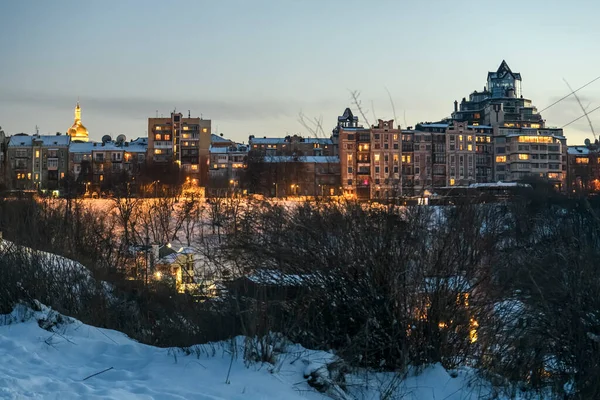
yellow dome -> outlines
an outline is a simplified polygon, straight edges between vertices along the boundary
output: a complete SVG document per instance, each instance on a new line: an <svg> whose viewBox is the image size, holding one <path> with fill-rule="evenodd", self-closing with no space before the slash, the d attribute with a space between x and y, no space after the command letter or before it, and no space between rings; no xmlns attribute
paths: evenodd
<svg viewBox="0 0 600 400"><path fill-rule="evenodd" d="M78 101L75 111L75 119L73 125L69 129L67 133L71 138L73 140L85 141L86 143L89 139L89 135L88 131L85 127L81 122L81 109Z"/></svg>

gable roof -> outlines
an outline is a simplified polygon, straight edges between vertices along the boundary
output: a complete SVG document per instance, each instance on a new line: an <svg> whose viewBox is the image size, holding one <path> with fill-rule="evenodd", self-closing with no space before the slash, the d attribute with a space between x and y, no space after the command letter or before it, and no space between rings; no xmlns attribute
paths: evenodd
<svg viewBox="0 0 600 400"><path fill-rule="evenodd" d="M492 78L492 79L504 77L506 74L510 74L514 79L521 80L521 76L520 73L516 73L512 72L512 71L504 59L502 61L496 72L488 72L488 79Z"/></svg>

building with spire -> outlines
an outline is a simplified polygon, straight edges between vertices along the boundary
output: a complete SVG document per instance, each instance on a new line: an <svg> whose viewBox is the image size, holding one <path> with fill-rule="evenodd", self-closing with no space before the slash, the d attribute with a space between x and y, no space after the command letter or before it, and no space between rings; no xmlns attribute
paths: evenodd
<svg viewBox="0 0 600 400"><path fill-rule="evenodd" d="M89 136L87 128L81 123L81 108L78 100L75 110L74 115L74 122L72 126L68 129L67 134L72 138L70 139L74 141L89 142Z"/></svg>

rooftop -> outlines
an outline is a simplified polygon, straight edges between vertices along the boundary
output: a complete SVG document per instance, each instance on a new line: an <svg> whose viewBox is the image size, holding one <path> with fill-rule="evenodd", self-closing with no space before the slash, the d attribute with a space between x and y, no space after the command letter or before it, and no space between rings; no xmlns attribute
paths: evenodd
<svg viewBox="0 0 600 400"><path fill-rule="evenodd" d="M276 163L296 162L307 163L339 163L339 156L301 156L297 157L291 156L266 156L264 160L265 162Z"/></svg>
<svg viewBox="0 0 600 400"><path fill-rule="evenodd" d="M33 146L33 141L40 142L43 147L62 146L69 146L70 142L70 137L66 135L23 135L19 134L11 137L9 142L8 147L29 147Z"/></svg>

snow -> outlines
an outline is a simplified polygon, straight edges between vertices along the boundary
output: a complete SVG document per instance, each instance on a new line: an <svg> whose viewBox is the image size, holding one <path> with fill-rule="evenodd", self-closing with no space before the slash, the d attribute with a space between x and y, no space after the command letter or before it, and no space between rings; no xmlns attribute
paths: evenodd
<svg viewBox="0 0 600 400"><path fill-rule="evenodd" d="M17 306L11 314L0 316L0 398L13 399L208 399L212 400L235 399L379 399L389 389L394 394L388 398L421 399L473 400L489 395L489 386L479 379L472 369L460 369L450 373L439 365L428 366L418 373L412 371L402 376L391 373L371 373L359 372L345 374L346 391L334 384L330 384L327 397L309 385L309 380L314 384L332 382L337 377L327 366L338 359L330 352L307 350L298 345L286 344L278 351L275 346L268 348L276 355L274 364L257 362L250 364L243 361L244 344L257 342L240 337L230 341L194 346L188 354L178 349L159 348L141 344L116 331L96 328L59 314L39 304L36 311L22 305Z"/></svg>

